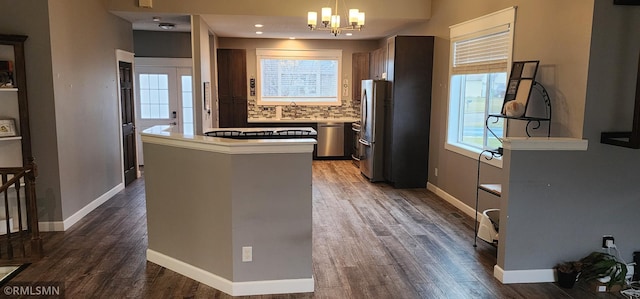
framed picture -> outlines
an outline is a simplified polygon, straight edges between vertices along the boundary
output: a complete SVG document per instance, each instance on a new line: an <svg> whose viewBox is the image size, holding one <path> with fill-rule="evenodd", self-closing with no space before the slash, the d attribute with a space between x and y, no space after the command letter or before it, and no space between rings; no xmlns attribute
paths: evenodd
<svg viewBox="0 0 640 299"><path fill-rule="evenodd" d="M16 132L15 121L12 119L4 119L0 120L0 137L9 137L16 136Z"/></svg>
<svg viewBox="0 0 640 299"><path fill-rule="evenodd" d="M511 72L504 98L502 109L502 114L513 117L524 117L526 113L528 102L532 87L535 83L535 79L538 69L539 61L514 61L512 65Z"/></svg>

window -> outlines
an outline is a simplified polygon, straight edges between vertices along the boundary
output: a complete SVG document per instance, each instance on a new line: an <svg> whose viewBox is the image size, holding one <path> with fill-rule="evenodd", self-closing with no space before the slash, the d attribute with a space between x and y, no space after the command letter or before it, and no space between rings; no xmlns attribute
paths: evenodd
<svg viewBox="0 0 640 299"><path fill-rule="evenodd" d="M258 70L257 83L258 96L257 105L287 105L293 102L299 105L341 105L339 88L342 50L288 50L256 49Z"/></svg>
<svg viewBox="0 0 640 299"><path fill-rule="evenodd" d="M485 124L488 114L500 114L506 88L508 69L511 63L511 58L513 35L513 28L515 17L515 8L510 8L450 27L451 46L449 104L448 127L446 148L453 151L475 158L484 149L494 149L500 147L501 143L486 129ZM501 139L504 135L505 121L501 118L494 123L492 119L489 123L493 132Z"/></svg>
<svg viewBox="0 0 640 299"><path fill-rule="evenodd" d="M192 80L192 77L189 73L189 75L181 75L182 106L183 112L182 116L183 124L183 133L187 135L194 135L194 121L193 116L194 112L193 105Z"/></svg>
<svg viewBox="0 0 640 299"><path fill-rule="evenodd" d="M142 119L169 119L169 100L168 75L164 74L140 74L139 78L141 110L140 114Z"/></svg>

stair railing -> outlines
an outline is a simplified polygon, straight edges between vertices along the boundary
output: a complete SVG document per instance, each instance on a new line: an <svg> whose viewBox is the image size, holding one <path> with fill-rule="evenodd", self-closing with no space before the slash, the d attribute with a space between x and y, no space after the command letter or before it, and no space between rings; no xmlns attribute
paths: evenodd
<svg viewBox="0 0 640 299"><path fill-rule="evenodd" d="M21 252L22 258L41 258L43 253L42 242L39 232L35 186L35 179L37 176L37 165L31 161L24 167L16 167L0 168L0 176L2 180L2 185L0 189L4 204L4 216L4 223L0 220L0 225L4 224L5 231L4 237L0 236L0 260L12 260L17 257L14 253L16 249ZM12 217L17 217L17 231L12 230ZM30 241L30 250L28 255L25 246L26 241ZM11 201L10 194L15 194L15 202ZM23 223L26 216L26 229ZM24 185L24 196L21 190ZM23 203L26 214L25 216L23 211ZM10 205L14 202L15 206Z"/></svg>

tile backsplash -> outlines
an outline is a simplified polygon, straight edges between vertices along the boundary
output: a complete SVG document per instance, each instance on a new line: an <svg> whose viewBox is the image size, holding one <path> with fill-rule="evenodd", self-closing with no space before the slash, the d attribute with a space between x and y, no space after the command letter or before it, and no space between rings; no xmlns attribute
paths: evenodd
<svg viewBox="0 0 640 299"><path fill-rule="evenodd" d="M350 99L343 99L341 106L320 106L298 105L294 106L290 105L282 105L282 118L312 118L359 118L360 114L360 101L353 101ZM256 98L248 98L248 119L256 118L265 119L276 118L276 106L258 106Z"/></svg>

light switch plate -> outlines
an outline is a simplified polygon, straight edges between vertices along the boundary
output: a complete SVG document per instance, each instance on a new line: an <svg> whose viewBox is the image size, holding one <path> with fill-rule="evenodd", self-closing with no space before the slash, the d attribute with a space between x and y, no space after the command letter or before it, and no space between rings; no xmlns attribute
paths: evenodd
<svg viewBox="0 0 640 299"><path fill-rule="evenodd" d="M243 247L242 248L242 262L251 262L252 260L252 247L250 246L245 246Z"/></svg>
<svg viewBox="0 0 640 299"><path fill-rule="evenodd" d="M152 0L139 0L138 3L139 7L146 8L152 8Z"/></svg>

